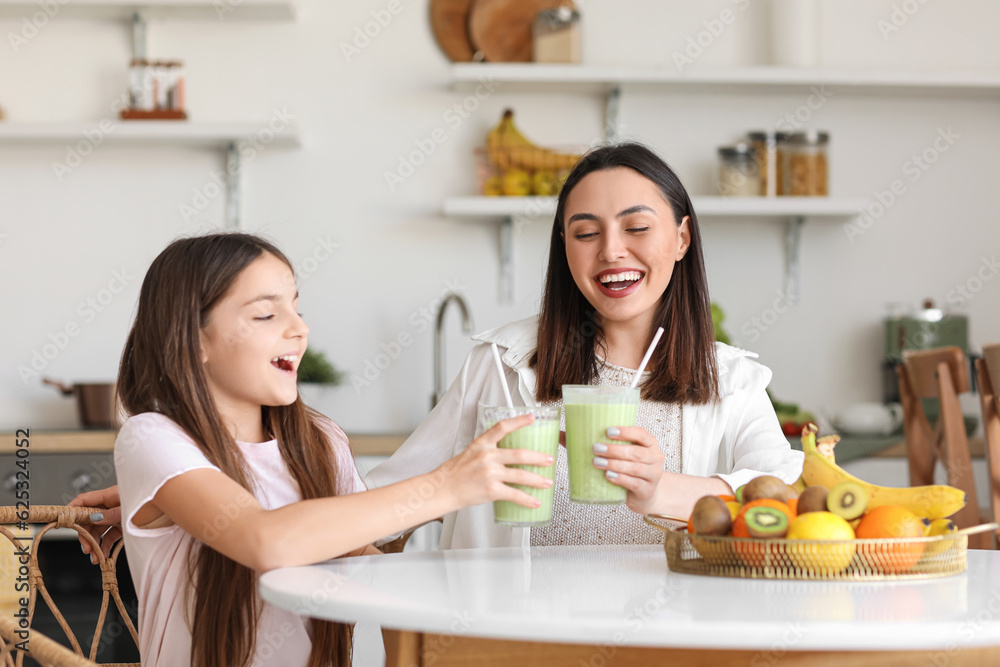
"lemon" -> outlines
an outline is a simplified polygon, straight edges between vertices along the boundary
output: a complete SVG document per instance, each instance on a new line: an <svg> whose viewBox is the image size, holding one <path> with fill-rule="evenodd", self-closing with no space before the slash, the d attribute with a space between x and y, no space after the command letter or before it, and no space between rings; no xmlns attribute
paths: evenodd
<svg viewBox="0 0 1000 667"><path fill-rule="evenodd" d="M531 194L531 176L528 172L518 169L511 169L504 174L502 181L502 191L505 196L526 196Z"/></svg>
<svg viewBox="0 0 1000 667"><path fill-rule="evenodd" d="M539 170L534 173L532 177L532 194L539 196L553 196L558 194L559 188L558 176L555 172L543 170Z"/></svg>
<svg viewBox="0 0 1000 667"><path fill-rule="evenodd" d="M800 568L811 574L822 575L831 575L839 573L847 567L855 554L856 546L852 544L809 544L788 544L788 552L795 564ZM786 538L792 540L853 540L855 536L854 531L846 520L832 513L825 512L810 512L797 517L791 522Z"/></svg>
<svg viewBox="0 0 1000 667"><path fill-rule="evenodd" d="M503 194L503 179L499 176L491 176L486 179L483 186L483 194L486 196L498 196Z"/></svg>

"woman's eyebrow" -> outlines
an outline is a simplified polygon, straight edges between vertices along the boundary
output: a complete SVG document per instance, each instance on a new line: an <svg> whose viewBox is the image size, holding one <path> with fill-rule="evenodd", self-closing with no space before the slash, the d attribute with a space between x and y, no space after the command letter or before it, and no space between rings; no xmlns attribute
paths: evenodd
<svg viewBox="0 0 1000 667"><path fill-rule="evenodd" d="M276 302L282 299L282 295L270 294L262 294L246 302L243 306L245 307L260 301L267 301ZM297 290L292 300L294 301L299 298L299 294Z"/></svg>
<svg viewBox="0 0 1000 667"><path fill-rule="evenodd" d="M617 218L620 219L633 214L642 212L651 213L655 215L655 210L645 205L640 204L628 208L618 213Z"/></svg>
<svg viewBox="0 0 1000 667"><path fill-rule="evenodd" d="M618 213L616 217L620 219L636 213L645 212L655 214L655 210L648 206L640 204L625 209ZM591 220L599 222L600 218L594 214L588 213L576 213L570 217L567 223L567 227L576 220Z"/></svg>

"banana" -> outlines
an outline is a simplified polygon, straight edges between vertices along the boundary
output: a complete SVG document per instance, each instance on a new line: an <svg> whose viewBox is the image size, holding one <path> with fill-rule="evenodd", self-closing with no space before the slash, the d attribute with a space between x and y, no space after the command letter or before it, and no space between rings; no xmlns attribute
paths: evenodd
<svg viewBox="0 0 1000 667"><path fill-rule="evenodd" d="M932 520L925 520L924 537L946 536L957 532L957 526L952 520L945 518L940 518ZM940 554L949 549L955 543L953 539L951 540L941 540L929 542L926 546L924 557Z"/></svg>
<svg viewBox="0 0 1000 667"><path fill-rule="evenodd" d="M804 426L801 440L805 456L801 480L808 486L819 485L829 489L842 481L852 481L863 486L869 494L869 509L885 505L898 505L908 508L919 516L933 520L950 516L966 505L967 495L964 491L945 485L936 485L902 488L884 487L870 484L855 477L838 466L833 459L834 438L821 438L820 447L829 450L829 458L818 449L816 437L817 427L811 423Z"/></svg>
<svg viewBox="0 0 1000 667"><path fill-rule="evenodd" d="M556 172L571 169L581 157L580 155L559 153L536 145L525 137L514 124L512 109L506 109L499 123L487 134L487 150L491 164L503 170L517 168L529 171L543 170Z"/></svg>

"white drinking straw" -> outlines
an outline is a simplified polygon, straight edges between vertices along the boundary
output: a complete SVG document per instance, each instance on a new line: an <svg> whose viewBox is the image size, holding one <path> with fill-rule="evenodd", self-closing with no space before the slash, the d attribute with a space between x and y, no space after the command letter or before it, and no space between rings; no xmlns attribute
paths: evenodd
<svg viewBox="0 0 1000 667"><path fill-rule="evenodd" d="M632 380L630 387L632 389L636 388L641 376L651 357L654 350L664 331L662 327L659 327L650 344Z"/></svg>
<svg viewBox="0 0 1000 667"><path fill-rule="evenodd" d="M500 355L496 344L495 342L491 344L494 358L497 370L507 406L510 408L514 407L505 376Z"/></svg>

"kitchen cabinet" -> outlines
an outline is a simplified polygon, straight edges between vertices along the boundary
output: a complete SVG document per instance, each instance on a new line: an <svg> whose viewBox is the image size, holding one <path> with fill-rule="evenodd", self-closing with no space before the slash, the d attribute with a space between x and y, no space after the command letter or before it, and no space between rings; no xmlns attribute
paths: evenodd
<svg viewBox="0 0 1000 667"><path fill-rule="evenodd" d="M933 98L977 97L1000 98L1000 73L993 71L949 71L812 68L765 66L704 68L682 73L673 68L517 63L458 63L451 66L451 88L466 93L487 82L500 87L501 92L560 93L602 97L605 109L604 137L609 143L618 140L621 96L630 92L656 92L660 93L693 92L773 93L792 92L808 93L819 86L828 86L842 96L901 95ZM867 203L865 198L835 197L692 197L699 217L772 217L785 222L785 291L791 303L798 302L800 277L799 254L802 227L806 220L845 222L856 216ZM517 220L554 214L554 199L540 198L506 198L464 197L449 199L444 204L445 216L467 219L489 219L500 223L500 257L499 298L502 303L514 302L514 232Z"/></svg>

